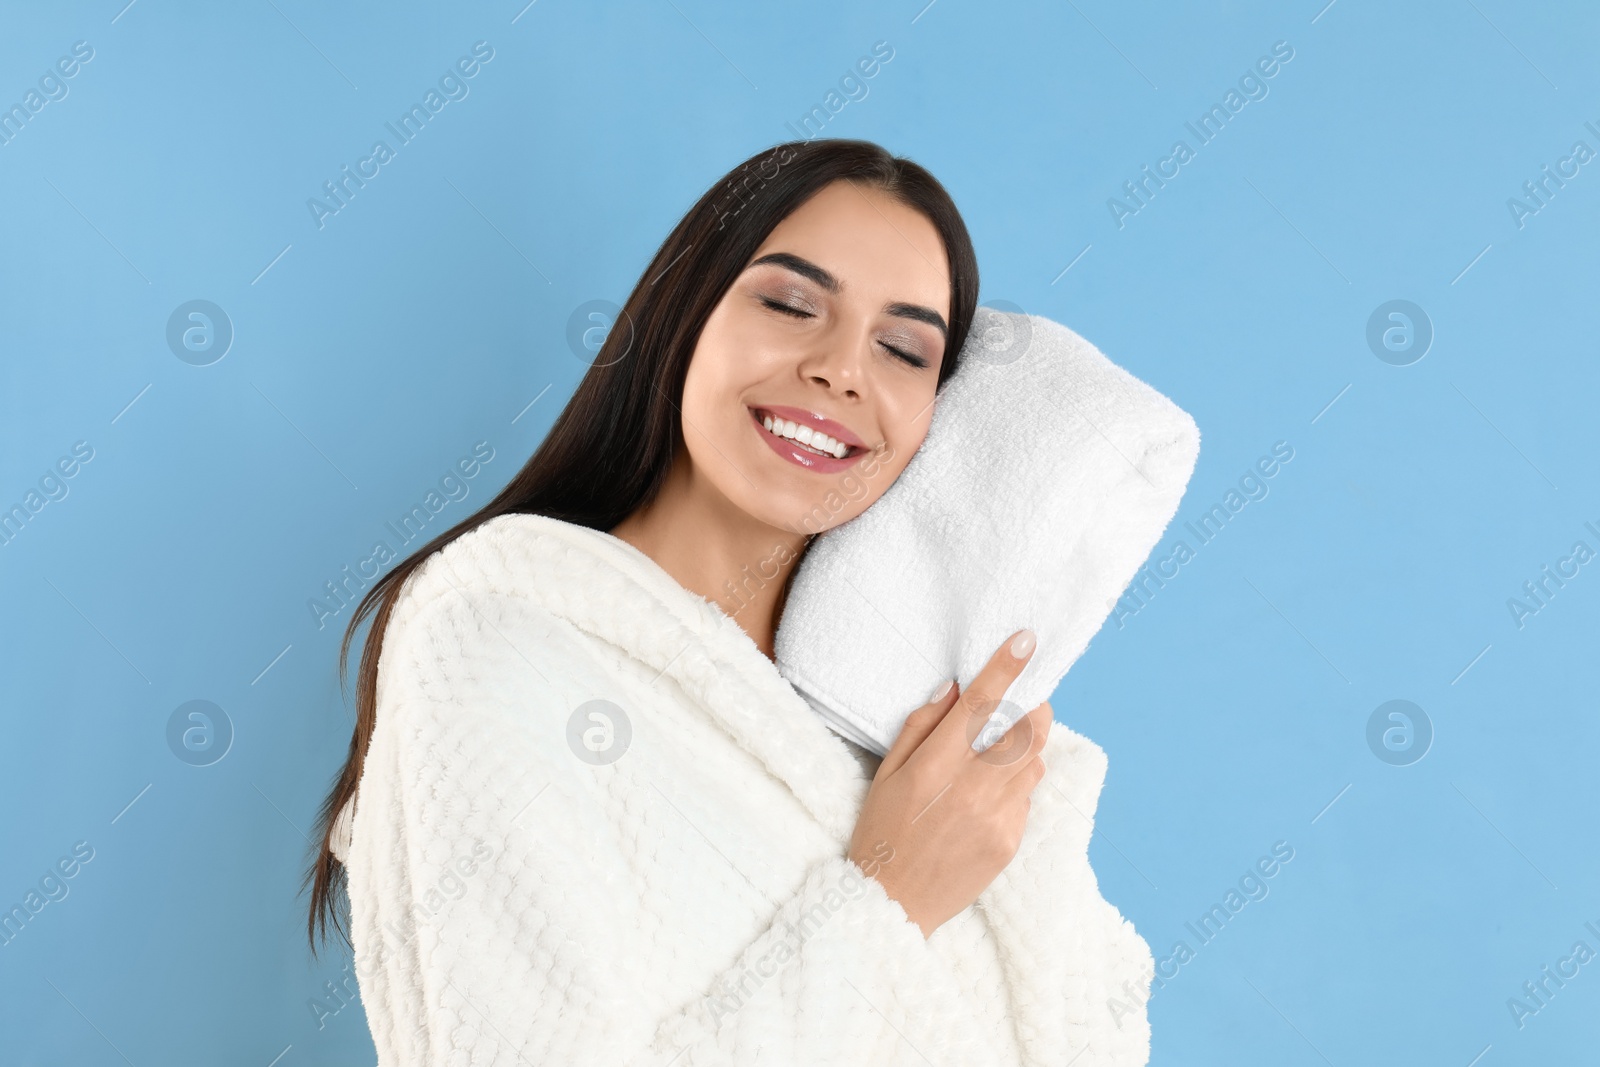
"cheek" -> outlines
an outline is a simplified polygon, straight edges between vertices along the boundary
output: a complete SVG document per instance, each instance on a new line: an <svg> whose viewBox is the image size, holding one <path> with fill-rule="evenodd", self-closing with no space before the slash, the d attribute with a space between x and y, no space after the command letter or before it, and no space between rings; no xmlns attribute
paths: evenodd
<svg viewBox="0 0 1600 1067"><path fill-rule="evenodd" d="M692 425L699 425L714 403L712 398L717 391L715 376L709 372L707 361L700 358L701 354L698 350L687 370L680 402L683 421L687 424L683 427L686 437L691 430Z"/></svg>
<svg viewBox="0 0 1600 1067"><path fill-rule="evenodd" d="M935 408L935 397L931 391L919 392L900 399L885 415L883 426L886 444L886 454L881 462L896 476L908 465L912 457L925 441Z"/></svg>
<svg viewBox="0 0 1600 1067"><path fill-rule="evenodd" d="M771 346L747 326L725 315L717 314L708 321L694 352L685 379L683 406L686 415L725 418L728 410L739 408L741 397L771 372L772 355Z"/></svg>
<svg viewBox="0 0 1600 1067"><path fill-rule="evenodd" d="M896 481L906 468L914 451L913 446L900 444L890 441L882 457L862 470L862 475L869 488L870 501L876 501Z"/></svg>
<svg viewBox="0 0 1600 1067"><path fill-rule="evenodd" d="M741 413L739 401L740 389L732 377L736 370L735 361L729 360L721 346L708 339L698 346L686 374L681 402L683 430L686 437L692 436L697 429L706 435L718 437L734 424L732 416Z"/></svg>

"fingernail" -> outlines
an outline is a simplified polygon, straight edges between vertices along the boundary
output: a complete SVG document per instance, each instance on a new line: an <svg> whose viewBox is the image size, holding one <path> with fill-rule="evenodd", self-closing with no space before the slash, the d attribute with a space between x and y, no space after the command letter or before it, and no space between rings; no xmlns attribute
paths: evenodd
<svg viewBox="0 0 1600 1067"><path fill-rule="evenodd" d="M1027 657L1034 649L1036 644L1036 636L1031 629L1025 629L1016 636L1011 644L1010 649L1012 656L1019 659Z"/></svg>
<svg viewBox="0 0 1600 1067"><path fill-rule="evenodd" d="M930 698L928 703L936 703L940 701L948 694L954 683L953 680L947 679L937 689Z"/></svg>

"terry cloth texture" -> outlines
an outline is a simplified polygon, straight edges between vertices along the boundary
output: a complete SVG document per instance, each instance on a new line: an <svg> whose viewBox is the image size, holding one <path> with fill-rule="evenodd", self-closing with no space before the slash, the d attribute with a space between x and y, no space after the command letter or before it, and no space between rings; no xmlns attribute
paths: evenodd
<svg viewBox="0 0 1600 1067"><path fill-rule="evenodd" d="M774 640L778 670L835 730L879 754L886 754L907 718L947 678L967 686L1011 634L1026 627L1038 634L1038 649L973 742L980 752L1024 714L1046 700L1086 647L1174 515L1198 457L1199 432L1192 418L1166 397L1120 368L1068 327L1039 316L979 307L958 369L941 390L925 440L899 477L864 513L815 537L798 567Z"/></svg>
<svg viewBox="0 0 1600 1067"><path fill-rule="evenodd" d="M862 767L730 616L680 585L645 554L610 534L535 515L501 515L439 550L407 579L387 628L377 683L377 722L339 852L347 869L357 981L381 1067L493 1065L986 1065L1145 1065L1148 1055L1147 997L1154 964L1146 942L1101 894L1086 854L1107 762L1097 745L1057 725L1018 853L974 904L926 938L896 902L846 854L869 780Z"/></svg>

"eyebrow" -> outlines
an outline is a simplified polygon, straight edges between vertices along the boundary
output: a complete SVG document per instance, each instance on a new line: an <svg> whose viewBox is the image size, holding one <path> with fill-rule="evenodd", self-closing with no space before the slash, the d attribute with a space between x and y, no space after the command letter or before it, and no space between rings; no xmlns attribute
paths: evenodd
<svg viewBox="0 0 1600 1067"><path fill-rule="evenodd" d="M773 264L787 269L811 280L830 293L837 294L843 289L843 284L830 272L818 265L800 256L786 252L774 252L763 256L750 263L749 267L766 264ZM925 323L938 329L944 337L948 338L948 330L944 319L938 312L925 306L902 302L892 302L885 305L884 312L892 316L907 318Z"/></svg>

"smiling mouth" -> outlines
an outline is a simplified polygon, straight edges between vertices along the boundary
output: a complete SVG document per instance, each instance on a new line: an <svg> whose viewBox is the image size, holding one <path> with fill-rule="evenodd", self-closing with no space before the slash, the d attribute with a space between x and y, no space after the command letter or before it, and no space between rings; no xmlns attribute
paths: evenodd
<svg viewBox="0 0 1600 1067"><path fill-rule="evenodd" d="M805 425L779 418L762 409L752 408L751 412L765 432L793 447L825 459L847 459L866 450L860 447L850 445Z"/></svg>

